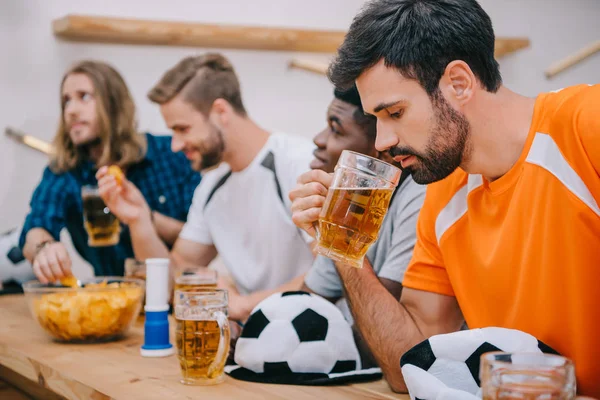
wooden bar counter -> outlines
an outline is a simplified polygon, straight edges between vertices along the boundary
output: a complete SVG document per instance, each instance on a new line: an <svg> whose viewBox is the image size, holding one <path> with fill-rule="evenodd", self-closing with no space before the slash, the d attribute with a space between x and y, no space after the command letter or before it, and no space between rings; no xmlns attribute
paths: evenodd
<svg viewBox="0 0 600 400"><path fill-rule="evenodd" d="M410 399L407 395L393 394L385 381L348 385L319 387L258 384L240 381L227 377L224 383L214 386L186 386L180 383L180 371L176 356L164 358L142 358L138 352L143 341L143 323L136 324L125 339L115 342L99 344L63 344L52 341L32 318L23 295L0 296L0 381L4 381L21 389L34 399L91 399L95 400L114 399L134 400L169 399L325 399L333 400L372 399Z"/></svg>

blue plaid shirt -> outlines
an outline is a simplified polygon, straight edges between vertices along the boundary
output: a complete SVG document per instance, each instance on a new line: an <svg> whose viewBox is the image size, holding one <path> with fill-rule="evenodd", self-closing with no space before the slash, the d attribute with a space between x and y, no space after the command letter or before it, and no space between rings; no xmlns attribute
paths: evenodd
<svg viewBox="0 0 600 400"><path fill-rule="evenodd" d="M46 167L41 181L34 193L30 204L31 210L25 221L19 244L23 248L28 231L34 228L44 228L57 240L63 227L68 229L76 249L93 267L96 275L123 275L125 258L134 257L129 230L123 225L119 245L107 247L91 247L87 245L88 237L83 224L83 210L81 196L82 185L98 184L95 176L96 170L92 162L81 162L74 170L61 174L56 174ZM201 179L200 174L192 170L188 161L182 153L175 154L171 150L171 137L147 135L147 151L145 159L128 169L127 178L138 187L152 210L181 221L185 221L192 199L194 191Z"/></svg>

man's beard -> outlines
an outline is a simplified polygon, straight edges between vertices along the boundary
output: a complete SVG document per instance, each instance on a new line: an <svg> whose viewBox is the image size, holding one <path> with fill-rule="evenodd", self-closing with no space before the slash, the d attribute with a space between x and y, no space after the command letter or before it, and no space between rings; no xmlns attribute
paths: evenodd
<svg viewBox="0 0 600 400"><path fill-rule="evenodd" d="M195 162L193 166L194 170L203 171L217 167L222 161L223 154L225 147L223 136L222 132L217 128L213 126L212 132L210 137L201 147L201 158L199 162Z"/></svg>
<svg viewBox="0 0 600 400"><path fill-rule="evenodd" d="M391 156L408 155L415 156L417 161L405 168L412 176L414 181L419 184L429 184L444 179L470 158L471 149L470 138L470 125L465 116L452 108L439 91L432 96L432 101L434 113L434 125L430 132L428 143L425 152L418 152L413 148L406 146L395 147L389 150Z"/></svg>

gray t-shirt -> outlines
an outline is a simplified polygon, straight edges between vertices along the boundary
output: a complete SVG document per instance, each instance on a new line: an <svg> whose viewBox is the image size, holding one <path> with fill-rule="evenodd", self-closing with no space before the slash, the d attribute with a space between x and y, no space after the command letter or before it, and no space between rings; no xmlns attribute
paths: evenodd
<svg viewBox="0 0 600 400"><path fill-rule="evenodd" d="M392 202L382 224L378 239L370 248L367 253L367 257L377 276L401 283L405 272L412 255L416 239L416 222L425 197L426 185L417 185L409 175L404 181L393 197ZM305 278L305 284L314 292L325 297L336 298L343 296L343 287L332 260L322 256L318 256Z"/></svg>

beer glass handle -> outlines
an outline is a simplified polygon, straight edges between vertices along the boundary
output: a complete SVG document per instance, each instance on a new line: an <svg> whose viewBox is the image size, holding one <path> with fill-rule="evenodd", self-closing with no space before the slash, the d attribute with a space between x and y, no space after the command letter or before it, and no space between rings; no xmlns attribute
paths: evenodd
<svg viewBox="0 0 600 400"><path fill-rule="evenodd" d="M223 312L219 311L213 312L212 317L215 318L218 324L220 332L220 336L218 348L217 353L213 362L208 369L208 377L212 377L216 371L222 370L227 358L229 351L229 338L230 334L229 329L229 323L228 318Z"/></svg>

